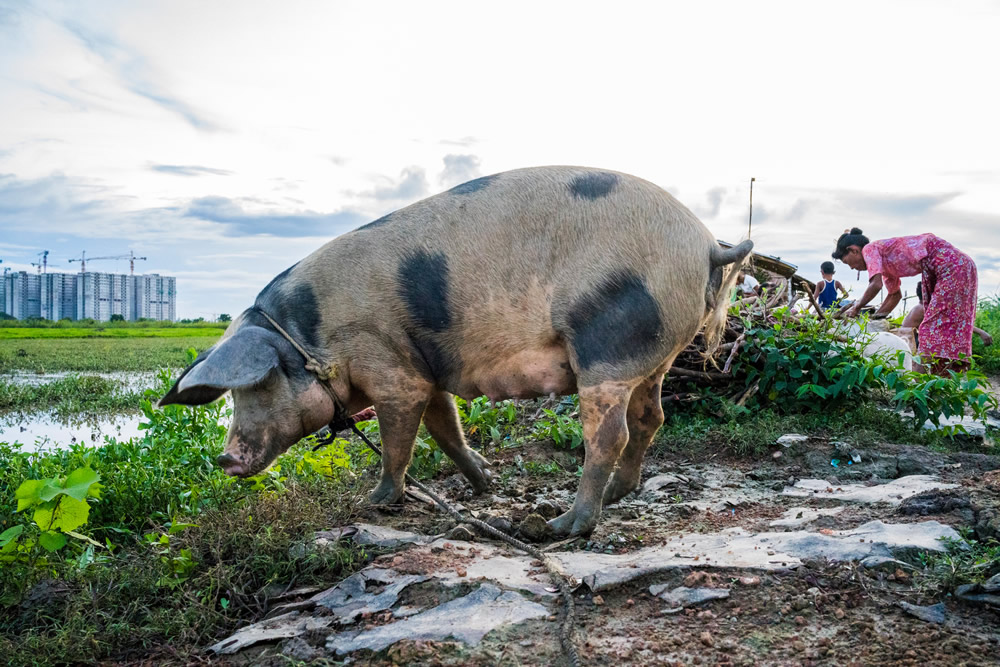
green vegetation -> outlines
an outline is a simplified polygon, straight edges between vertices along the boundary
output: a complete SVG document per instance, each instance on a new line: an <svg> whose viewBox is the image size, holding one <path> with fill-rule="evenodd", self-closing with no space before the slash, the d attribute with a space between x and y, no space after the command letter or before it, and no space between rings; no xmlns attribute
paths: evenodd
<svg viewBox="0 0 1000 667"><path fill-rule="evenodd" d="M0 378L0 415L14 411L27 413L51 410L56 417L64 419L77 415L87 416L128 411L138 411L141 405L142 393L125 389L123 381L94 376L70 376L35 385L12 382Z"/></svg>
<svg viewBox="0 0 1000 667"><path fill-rule="evenodd" d="M370 560L373 553L347 544L319 550L311 546L311 533L349 522L379 464L376 456L353 439L335 438L320 447L312 437L294 446L266 472L247 481L228 477L215 464L225 434L226 404L153 410L152 402L169 388L170 372L160 371L156 389L137 395L102 377L72 376L38 388L0 382L0 411L39 405L61 412L113 411L128 406L142 408L142 437L93 447L82 443L38 453L0 442L0 652L11 664L196 661L203 647L268 612L268 600L289 586L331 584ZM768 452L778 436L793 431L846 440L861 447L888 441L937 447L964 446L959 439L913 427L924 418L970 411L980 416L997 404L984 390L978 371L941 378L900 371L891 359L864 360L855 346L815 321L784 319L750 328L731 383L698 389L698 399L671 411L653 449L691 456L724 448L736 454L758 456ZM473 445L507 450L538 442L573 452L549 456L514 455L513 473L542 478L577 473L583 458L577 398L558 403L455 399L463 425ZM0 369L99 371L181 368L193 358L192 345L204 350L218 339L207 336L0 340ZM927 582L942 588L983 579L996 569L998 546L967 541L966 547L923 562ZM421 429L410 471L422 479L436 476L448 463L432 438ZM917 417L910 419L884 407L911 408ZM379 424L373 421L359 426L376 438ZM733 398L756 386L741 406Z"/></svg>
<svg viewBox="0 0 1000 667"><path fill-rule="evenodd" d="M192 348L202 351L218 342L217 336L205 337L145 338L85 338L49 340L45 339L32 339L0 340L0 374L18 370L39 373L64 371L77 372L154 371L160 368L183 368L187 362L187 349Z"/></svg>
<svg viewBox="0 0 1000 667"><path fill-rule="evenodd" d="M114 329L127 330L158 329L195 329L204 328L225 330L228 325L228 321L206 322L202 317L195 320L162 321L143 319L136 321L113 320L109 322L91 319L75 320L64 319L56 321L34 318L23 320L4 319L3 329L79 329L102 330Z"/></svg>
<svg viewBox="0 0 1000 667"><path fill-rule="evenodd" d="M670 415L654 440L654 451L693 455L727 450L737 455L762 456L772 449L777 438L788 433L803 433L831 439L849 441L859 446L867 446L887 442L918 444L937 447L947 447L948 439L944 433L912 428L912 421L895 412L879 408L877 402L866 400L855 405L825 413L810 410L799 414L784 414L775 409L753 410L729 404L714 414L700 413L677 413Z"/></svg>
<svg viewBox="0 0 1000 667"><path fill-rule="evenodd" d="M993 346L986 347L978 336L973 337L973 357L978 357L976 361L978 368L989 375L1000 375L1000 295L996 295L990 298L980 301L976 319L976 325L990 334L994 340Z"/></svg>
<svg viewBox="0 0 1000 667"><path fill-rule="evenodd" d="M346 440L339 439L315 453L306 441L287 452L267 474L246 481L225 476L214 463L224 435L222 402L194 409L175 406L153 411L150 401L166 388L169 377L164 374L158 391L149 391L142 406L146 417L144 438L94 448L81 445L39 454L22 452L17 445L0 444L0 602L6 608L0 616L0 652L9 664L87 663L137 659L183 661L209 642L264 613L266 601L291 582L301 585L335 581L367 561L369 553L344 545L321 551L307 547L311 532L350 520L349 511L358 504L358 482L349 467L364 469L367 456Z"/></svg>
<svg viewBox="0 0 1000 667"><path fill-rule="evenodd" d="M950 593L957 587L964 584L977 584L985 581L1000 572L1000 544L995 540L980 541L975 539L970 531L964 531L960 540L945 539L947 549L945 553L922 553L919 562L921 569L916 572L914 582L917 587L929 593Z"/></svg>
<svg viewBox="0 0 1000 667"><path fill-rule="evenodd" d="M197 327L146 327L138 328L115 326L104 328L82 328L78 327L54 328L34 328L22 327L10 328L6 327L0 328L0 340L47 339L88 338L181 338L218 337L224 332L224 328L203 326Z"/></svg>

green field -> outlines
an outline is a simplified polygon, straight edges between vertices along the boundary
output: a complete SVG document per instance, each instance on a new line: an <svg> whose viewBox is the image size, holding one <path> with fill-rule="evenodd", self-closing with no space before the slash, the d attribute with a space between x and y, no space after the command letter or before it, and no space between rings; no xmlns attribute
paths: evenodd
<svg viewBox="0 0 1000 667"><path fill-rule="evenodd" d="M124 337L38 338L0 339L0 373L23 371L39 373L62 371L84 372L89 371L105 372L114 371L154 371L160 368L181 368L187 365L186 351L191 347L200 352L216 343L223 330L217 329L213 334L194 337Z"/></svg>
<svg viewBox="0 0 1000 667"><path fill-rule="evenodd" d="M23 339L105 338L178 338L217 337L223 333L224 328L218 327L178 327L132 328L127 327L97 328L81 327L51 328L3 327L0 330L0 340Z"/></svg>

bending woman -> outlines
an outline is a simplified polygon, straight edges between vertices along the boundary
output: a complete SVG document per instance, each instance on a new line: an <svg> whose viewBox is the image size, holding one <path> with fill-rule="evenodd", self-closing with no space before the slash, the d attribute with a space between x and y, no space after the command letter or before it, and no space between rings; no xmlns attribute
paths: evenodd
<svg viewBox="0 0 1000 667"><path fill-rule="evenodd" d="M860 229L854 228L839 237L833 256L857 271L868 270L870 281L865 293L844 313L848 317L856 317L862 308L878 295L884 285L889 293L875 315L888 315L900 301L900 278L921 275L925 308L925 315L919 327L919 353L923 357L924 367L940 375L947 369L961 370L969 367L978 288L977 269L972 259L947 242L931 234L892 238L870 242Z"/></svg>

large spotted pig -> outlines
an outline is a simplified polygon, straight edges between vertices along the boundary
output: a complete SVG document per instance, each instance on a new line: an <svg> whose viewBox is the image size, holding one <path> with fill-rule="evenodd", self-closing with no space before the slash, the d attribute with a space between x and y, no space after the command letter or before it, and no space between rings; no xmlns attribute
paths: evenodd
<svg viewBox="0 0 1000 667"><path fill-rule="evenodd" d="M219 462L230 475L247 476L261 472L292 444L332 421L336 405L290 343L257 311L264 311L315 357L337 368L331 387L350 412L376 407L384 449L381 480L370 499L377 504L399 500L420 421L478 492L488 487L488 461L466 445L452 396L500 399L579 393L587 460L573 508L550 522L556 534L589 533L597 523L603 504L614 502L638 486L642 457L663 419L660 398L662 377L676 356L707 323L710 335L722 326L735 266L751 251L751 242L724 250L693 214L664 190L639 178L615 172L573 167L545 167L512 171L480 178L414 204L335 239L273 279L257 297L256 305L235 319L220 342L189 367L159 404L204 404L232 390L235 414Z"/></svg>

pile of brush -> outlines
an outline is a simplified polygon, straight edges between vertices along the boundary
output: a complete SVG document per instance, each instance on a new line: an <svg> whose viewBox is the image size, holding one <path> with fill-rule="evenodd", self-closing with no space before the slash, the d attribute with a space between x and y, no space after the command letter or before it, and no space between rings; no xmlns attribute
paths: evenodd
<svg viewBox="0 0 1000 667"><path fill-rule="evenodd" d="M760 294L745 296L733 302L721 340L713 355L707 355L704 335L700 332L677 358L664 380L662 399L664 405L673 401L693 401L702 397L701 390L709 387L720 396L728 398L740 406L744 404L757 392L758 382L747 386L745 376L734 375L734 364L745 342L746 329L771 325L778 320L775 309L787 307L791 310L804 306L822 314L819 306L813 298L810 286L806 281L788 280L778 278L765 284Z"/></svg>

